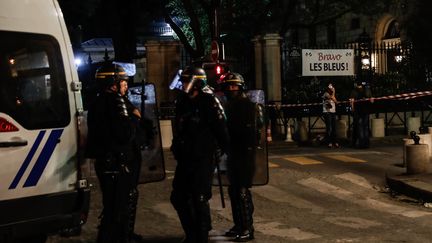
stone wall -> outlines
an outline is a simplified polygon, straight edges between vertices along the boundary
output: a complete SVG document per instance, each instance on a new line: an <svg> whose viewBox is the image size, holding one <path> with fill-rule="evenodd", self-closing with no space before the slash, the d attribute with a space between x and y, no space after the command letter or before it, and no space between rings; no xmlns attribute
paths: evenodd
<svg viewBox="0 0 432 243"><path fill-rule="evenodd" d="M158 103L164 102L173 101L174 97L174 91L169 90L169 86L173 78L178 70L180 66L180 50L181 44L177 41L148 41L145 45L147 52L147 72L146 81L149 82L154 83L156 88L157 98Z"/></svg>

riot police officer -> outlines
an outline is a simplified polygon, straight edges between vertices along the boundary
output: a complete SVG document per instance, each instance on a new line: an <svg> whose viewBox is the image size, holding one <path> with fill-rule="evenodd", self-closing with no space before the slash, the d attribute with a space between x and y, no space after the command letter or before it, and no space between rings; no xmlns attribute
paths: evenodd
<svg viewBox="0 0 432 243"><path fill-rule="evenodd" d="M88 113L88 156L96 159L95 168L102 192L103 210L97 238L97 242L129 242L140 237L133 233L137 201L138 197L137 185L139 169L141 160L139 146L136 136L139 117L133 116L133 110L125 95L126 84L128 78L124 69L114 63L106 63L96 71L96 80L99 90L93 104L90 105Z"/></svg>
<svg viewBox="0 0 432 243"><path fill-rule="evenodd" d="M211 228L210 208L208 202L211 197L211 183L214 164L213 165L215 150L216 146L220 147L222 151L226 151L228 146L228 136L224 111L218 100L212 92L211 88L207 86L206 79L206 74L202 68L188 67L181 73L180 79L182 86L182 91L176 99L175 105L174 135L171 149L177 162L173 184L173 189L171 195L171 202L178 214L182 226L186 236L184 243L208 243L208 232Z"/></svg>
<svg viewBox="0 0 432 243"><path fill-rule="evenodd" d="M244 91L244 81L242 76L237 73L227 73L222 78L221 88L226 97L225 109L227 117L227 123L230 139L230 148L228 152L228 161L227 161L229 185L228 190L230 197L234 226L224 234L227 236L235 237L234 241L247 241L254 238L253 216L254 208L251 193L249 189L252 185L252 182L255 171L256 147L259 142L259 131L264 125L262 108L248 98Z"/></svg>

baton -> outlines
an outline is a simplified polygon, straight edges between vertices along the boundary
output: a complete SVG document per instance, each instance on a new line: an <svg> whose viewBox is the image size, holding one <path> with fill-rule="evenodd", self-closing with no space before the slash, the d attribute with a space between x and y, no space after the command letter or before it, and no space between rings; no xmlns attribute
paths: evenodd
<svg viewBox="0 0 432 243"><path fill-rule="evenodd" d="M219 163L221 162L220 159L220 154L218 153L217 152L216 157L217 157L216 162L217 176L219 187L220 196L221 200L222 208L225 208L224 194L223 189L221 177Z"/></svg>
<svg viewBox="0 0 432 243"><path fill-rule="evenodd" d="M145 92L145 82L143 79L141 82L141 89L142 87L141 96L141 118L143 119L145 116L145 101L147 98Z"/></svg>

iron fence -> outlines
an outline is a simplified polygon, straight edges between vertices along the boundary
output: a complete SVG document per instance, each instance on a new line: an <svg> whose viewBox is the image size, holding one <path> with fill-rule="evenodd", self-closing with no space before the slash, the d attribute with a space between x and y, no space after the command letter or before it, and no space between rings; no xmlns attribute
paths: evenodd
<svg viewBox="0 0 432 243"><path fill-rule="evenodd" d="M419 80L418 75L420 71L415 67L412 61L412 47L410 43L403 43L395 41L388 41L380 43L370 43L365 46L359 43L349 43L337 45L297 46L290 45L285 42L282 45L281 53L282 87L282 103L296 103L315 102L319 100L324 87L330 80L338 85L338 94L340 98L348 98L356 79L365 79L369 84L374 94L379 96L384 95L395 94L424 89L427 85L426 78ZM302 49L353 49L355 56L354 62L355 66L355 76L349 76L307 77L302 76L302 64L301 53ZM367 69L363 68L361 60L365 54L371 62Z"/></svg>
<svg viewBox="0 0 432 243"><path fill-rule="evenodd" d="M320 120L322 114L321 97L329 80L336 85L338 100L347 101L357 79L364 79L369 83L373 96L378 97L431 89L430 73L423 68L414 65L412 54L412 47L410 43L403 43L391 40L380 43L349 43L338 45L294 46L284 42L281 49L282 91L282 100L271 102L281 104L281 107L269 106L267 111L274 129L276 125L287 127L292 119L298 120L302 118L307 119L309 133L317 128L317 124ZM302 77L302 49L353 49L355 54L354 63L356 68L354 76ZM427 96L420 99L404 100L387 100L376 103L370 107L370 113L376 117L381 116L385 119L386 135L391 127L402 127L405 132L407 128L407 117L417 115L421 116L421 124L426 126L432 124L431 104L431 97ZM349 107L346 103L338 105L337 114L341 116L347 116L349 125L351 118ZM366 69L360 60L366 56L369 58L370 63ZM307 106L284 106L284 104L316 104Z"/></svg>

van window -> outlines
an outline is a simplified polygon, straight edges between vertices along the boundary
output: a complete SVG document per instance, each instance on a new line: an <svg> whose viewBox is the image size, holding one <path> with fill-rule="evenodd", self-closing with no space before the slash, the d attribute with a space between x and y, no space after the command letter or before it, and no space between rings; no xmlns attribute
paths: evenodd
<svg viewBox="0 0 432 243"><path fill-rule="evenodd" d="M61 53L59 45L54 37L47 35L13 32L5 31L0 31L0 71L0 111L9 115L27 129L42 129L56 127L65 127L70 121L70 115L66 81Z"/></svg>

